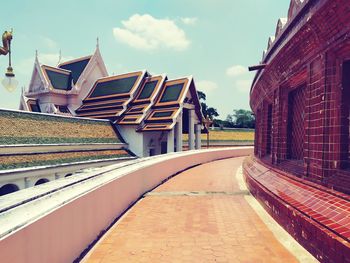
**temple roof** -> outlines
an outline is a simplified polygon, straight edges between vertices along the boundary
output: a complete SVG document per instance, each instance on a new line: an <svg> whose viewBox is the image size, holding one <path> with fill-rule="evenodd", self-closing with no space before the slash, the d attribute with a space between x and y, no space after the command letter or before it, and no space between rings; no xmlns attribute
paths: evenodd
<svg viewBox="0 0 350 263"><path fill-rule="evenodd" d="M62 63L55 67L40 64L37 57L29 91L25 95L36 100L23 104L30 111L39 111L41 106L38 97L43 92L59 94L61 100L63 95L75 95L78 103L82 99L81 106L74 104L70 101L64 102L56 100L45 106L43 111L66 115L70 114L82 117L101 119L108 119L120 125L136 125L136 131L163 130L170 130L176 124L176 120L183 108L196 110L198 121L202 119L201 108L192 76L168 81L166 75L152 76L145 70L110 76L104 66L98 47L93 55L79 58ZM102 70L96 66L103 63ZM90 80L86 80L86 76L90 76Z"/></svg>
<svg viewBox="0 0 350 263"><path fill-rule="evenodd" d="M45 77L49 83L50 88L56 89L59 90L63 90L67 91L72 89L72 82L71 71L63 69L56 68L44 65L42 67L43 73Z"/></svg>
<svg viewBox="0 0 350 263"><path fill-rule="evenodd" d="M184 106L192 108L196 111L199 120L202 120L201 110L199 101L192 77L181 78L174 80L167 80L166 75L154 76L149 76L146 71L135 72L98 79L84 100L83 103L76 111L77 116L82 117L87 117L113 120L120 125L137 125L137 131L154 131L169 130L173 128L176 123L177 118L181 112Z"/></svg>
<svg viewBox="0 0 350 263"><path fill-rule="evenodd" d="M192 77L178 79L166 81L162 88L160 89L159 94L154 105L152 107L144 121L143 125L138 128L138 131L143 132L148 131L171 130L175 126L177 118L185 106L192 106L195 111L200 122L201 122L202 118L201 109L197 93L194 84Z"/></svg>
<svg viewBox="0 0 350 263"><path fill-rule="evenodd" d="M118 122L118 124L123 125L131 125L140 124L146 116L148 111L153 104L156 97L166 78L164 75L162 76L157 76L145 78L145 80L137 92L135 98L131 102L127 110L123 116L122 116Z"/></svg>
<svg viewBox="0 0 350 263"><path fill-rule="evenodd" d="M97 80L94 86L84 101L94 101L102 99L107 99L126 96L134 90L136 89L141 77L144 73L143 71L136 72L108 77Z"/></svg>
<svg viewBox="0 0 350 263"><path fill-rule="evenodd" d="M88 57L84 57L77 59L69 61L59 64L59 68L71 71L71 74L73 82L75 85L78 80L80 76L81 75L88 64L92 56L86 56Z"/></svg>
<svg viewBox="0 0 350 263"><path fill-rule="evenodd" d="M113 120L125 112L127 104L131 101L141 82L147 73L144 71L135 72L98 79L89 93L83 101L83 105L76 110L77 115L81 117L89 117L107 119L111 119Z"/></svg>

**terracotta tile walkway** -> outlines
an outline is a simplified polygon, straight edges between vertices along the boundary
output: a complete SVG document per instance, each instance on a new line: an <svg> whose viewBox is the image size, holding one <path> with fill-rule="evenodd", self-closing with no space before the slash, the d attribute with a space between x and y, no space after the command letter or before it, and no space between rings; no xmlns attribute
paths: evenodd
<svg viewBox="0 0 350 263"><path fill-rule="evenodd" d="M244 197L247 193L239 190L235 175L238 168L242 164L243 158L235 158L210 163L195 167L176 176L147 195L133 207L114 225L85 258L83 262L225 262L297 262L296 258L281 245L249 205Z"/></svg>
<svg viewBox="0 0 350 263"><path fill-rule="evenodd" d="M262 165L259 165L253 168L253 164L251 162L249 175L286 203L297 209L308 217L316 221L347 241L350 242L350 203L349 196L345 196L341 193L337 194L332 193L331 191L327 192L317 186L308 185L303 182L300 182L272 171L266 171L264 166L262 171L256 170Z"/></svg>

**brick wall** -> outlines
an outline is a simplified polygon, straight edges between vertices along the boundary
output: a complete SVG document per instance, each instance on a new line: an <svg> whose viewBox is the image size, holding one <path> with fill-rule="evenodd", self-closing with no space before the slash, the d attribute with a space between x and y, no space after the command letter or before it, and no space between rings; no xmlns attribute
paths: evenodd
<svg viewBox="0 0 350 263"><path fill-rule="evenodd" d="M288 27L266 59L267 66L256 79L251 92L251 106L257 117L256 149L254 154L269 164L303 177L309 180L346 192L350 192L349 142L349 123L350 79L343 76L350 74L344 62L350 60L350 0L328 0L316 1L308 0L303 10ZM271 127L269 127L268 106L272 105ZM271 143L271 156L266 150ZM273 134L270 143L269 134ZM265 158L268 154L272 158Z"/></svg>

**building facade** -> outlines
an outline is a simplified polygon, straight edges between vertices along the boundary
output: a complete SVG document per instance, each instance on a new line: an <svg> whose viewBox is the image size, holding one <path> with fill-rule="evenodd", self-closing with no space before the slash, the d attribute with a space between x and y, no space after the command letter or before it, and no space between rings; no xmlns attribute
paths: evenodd
<svg viewBox="0 0 350 263"><path fill-rule="evenodd" d="M21 96L20 110L49 113L70 116L99 119L107 119L112 121L128 144L131 151L140 157L150 156L178 151L182 151L182 137L183 133L189 134L189 149L199 149L201 145L202 116L201 109L194 81L191 76L168 81L166 75L153 76L145 70L109 76L98 47L92 56L84 57L62 63L54 67L41 64L36 57L31 81L29 87Z"/></svg>
<svg viewBox="0 0 350 263"><path fill-rule="evenodd" d="M350 192L350 161L349 118L350 78L350 2L345 0L292 0L290 6L287 19L280 19L277 24L275 36L271 37L268 42L268 48L263 55L262 64L266 64L265 68L257 72L251 89L250 104L257 118L255 148L255 156L267 166L277 168L299 177L348 193Z"/></svg>

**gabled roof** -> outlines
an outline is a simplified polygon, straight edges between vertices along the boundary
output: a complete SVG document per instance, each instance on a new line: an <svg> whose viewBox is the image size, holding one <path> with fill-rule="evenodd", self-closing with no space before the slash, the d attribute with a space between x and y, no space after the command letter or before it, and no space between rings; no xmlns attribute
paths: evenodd
<svg viewBox="0 0 350 263"><path fill-rule="evenodd" d="M123 125L136 125L141 123L146 116L146 114L153 104L155 99L157 96L166 78L165 74L160 76L155 76L146 78L145 80L138 90L134 99L131 101L127 110L123 115L118 122L118 124Z"/></svg>
<svg viewBox="0 0 350 263"><path fill-rule="evenodd" d="M166 81L160 91L156 101L151 110L148 114L144 121L143 125L137 130L141 132L154 131L171 130L175 126L177 117L178 117L184 107L188 106L185 104L192 104L196 112L198 118L201 123L202 120L201 107L193 79L192 77L188 77L174 80ZM185 100L190 92L190 100Z"/></svg>
<svg viewBox="0 0 350 263"><path fill-rule="evenodd" d="M170 105L178 104L182 103L186 95L186 91L188 91L190 80L189 78L181 78L181 79L166 81L165 85L163 86L157 99L155 105L155 107L169 106Z"/></svg>
<svg viewBox="0 0 350 263"><path fill-rule="evenodd" d="M28 90L25 92L24 93L24 97L25 95L26 97L27 93L31 93L42 92L49 89L48 85L48 81L45 77L39 61L38 58L37 53L36 55L34 65L30 82Z"/></svg>
<svg viewBox="0 0 350 263"><path fill-rule="evenodd" d="M288 21L292 20L295 15L299 12L301 6L305 0L291 0L288 12Z"/></svg>
<svg viewBox="0 0 350 263"><path fill-rule="evenodd" d="M94 101L127 96L135 91L140 83L140 81L143 77L146 71L139 71L137 72L129 73L125 74L102 78L97 80L95 84L87 96L84 100L84 102L89 101Z"/></svg>
<svg viewBox="0 0 350 263"><path fill-rule="evenodd" d="M162 85L165 79L165 76L153 76L148 78L147 78L137 93L132 103L137 104L142 103L146 103L152 101L158 93L158 92Z"/></svg>
<svg viewBox="0 0 350 263"><path fill-rule="evenodd" d="M275 34L275 38L277 38L280 34L287 23L288 22L288 18L279 18L278 22L277 23Z"/></svg>
<svg viewBox="0 0 350 263"><path fill-rule="evenodd" d="M58 68L59 68L71 71L72 79L74 84L76 84L81 74L82 74L89 62L92 57L91 55L89 56L88 56L72 60L59 64Z"/></svg>
<svg viewBox="0 0 350 263"><path fill-rule="evenodd" d="M77 115L83 117L103 118L114 119L116 118L125 112L127 104L131 101L137 89L146 75L146 71L139 71L135 72L119 75L98 79L87 96L83 101L83 105L76 110Z"/></svg>
<svg viewBox="0 0 350 263"><path fill-rule="evenodd" d="M71 71L65 70L44 65L42 66L41 66L43 73L44 77L45 77L49 84L49 87L53 89L60 90L68 91L72 89L72 82Z"/></svg>

